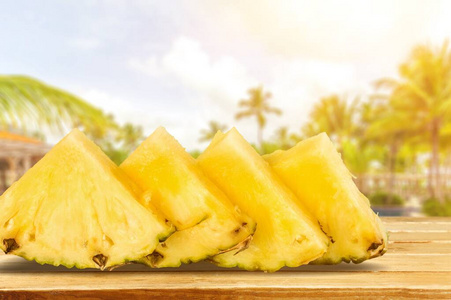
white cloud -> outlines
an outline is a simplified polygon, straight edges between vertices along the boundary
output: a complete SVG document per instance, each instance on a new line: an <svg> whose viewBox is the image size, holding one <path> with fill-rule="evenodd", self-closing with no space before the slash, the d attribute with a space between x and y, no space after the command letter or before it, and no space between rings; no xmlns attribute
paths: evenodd
<svg viewBox="0 0 451 300"><path fill-rule="evenodd" d="M97 107L101 108L107 113L113 114L118 122L122 124L128 122L132 121L135 113L140 111L136 109L128 102L111 95L103 91L96 89L77 89L79 90L78 94L81 98L86 100L90 103Z"/></svg>
<svg viewBox="0 0 451 300"><path fill-rule="evenodd" d="M234 125L234 118L239 100L246 96L246 91L251 87L256 85L257 81L248 73L246 68L231 56L224 56L214 59L202 48L199 42L186 37L179 37L173 43L168 52L160 57L152 56L145 59L133 59L129 61L129 67L154 77L162 77L167 82L171 82L177 85L181 85L193 94L184 105L190 105L196 107L196 116L189 116L190 122L190 130L195 132L196 138L188 144L197 146L198 134L201 129L207 126L208 121L213 119L229 125ZM246 135L255 130L253 125L245 124L239 124ZM176 121L180 123L183 119L187 119L186 114Z"/></svg>
<svg viewBox="0 0 451 300"><path fill-rule="evenodd" d="M275 119L276 125L281 126L287 125L297 130L306 120L309 112L313 105L320 98L335 93L342 94L344 91L349 92L357 92L362 88L359 84L359 80L356 76L354 68L351 64L309 60L290 60L275 67L273 73L273 78L271 83L268 87L273 92L274 98L274 104L280 107L284 112L283 117Z"/></svg>
<svg viewBox="0 0 451 300"><path fill-rule="evenodd" d="M78 38L72 38L67 41L67 44L72 47L76 48L80 50L91 50L96 49L102 46L101 40L94 38L76 37Z"/></svg>
<svg viewBox="0 0 451 300"><path fill-rule="evenodd" d="M246 91L250 88L257 85L258 81L250 75L246 68L235 59L229 56L224 56L214 59L202 48L200 42L184 37L180 37L174 41L168 52L160 57L152 56L142 60L134 59L129 61L129 67L154 77L164 78L165 82L170 81L176 87L180 85L194 93L189 100L191 106L197 107L195 116L190 114L189 119L196 121L189 125L190 130L198 134L199 130L207 126L208 121L213 119L231 126L237 126L244 136L251 141L255 141L256 124L254 120L244 120L238 122L233 118L238 109L237 102L247 96ZM273 130L279 126L288 126L293 130L298 130L305 121L312 106L320 97L335 93L341 94L345 91L355 91L361 88L353 65L349 63L330 62L321 60L295 59L286 59L267 67L270 80L263 85L273 94L272 105L281 108L284 112L281 117L270 115L267 136L271 135ZM197 142L197 138L188 144L193 146ZM174 120L183 124L183 115L180 120Z"/></svg>
<svg viewBox="0 0 451 300"><path fill-rule="evenodd" d="M201 46L199 42L185 37L179 37L173 42L169 52L160 57L152 56L144 60L133 59L129 61L129 66L136 70L142 71L154 77L163 76L167 76L170 80L174 80L181 84L186 88L195 92L200 96L196 102L200 104L208 104L217 106L217 107L230 110L235 108L236 102L245 95L247 89L256 84L256 80L248 74L246 68L232 57L228 56L223 56L213 60Z"/></svg>
<svg viewBox="0 0 451 300"><path fill-rule="evenodd" d="M160 67L156 56L150 56L149 58L142 60L134 58L129 60L128 65L133 69L140 71L149 75L153 77L157 77L166 72Z"/></svg>
<svg viewBox="0 0 451 300"><path fill-rule="evenodd" d="M197 143L199 131L205 124L200 112L195 112L188 119L185 111L163 110L156 110L151 107L142 106L138 108L136 105L131 105L131 103L137 103L132 99L125 100L96 89L86 89L78 88L78 94L84 99L95 106L103 109L106 113L110 113L114 115L115 119L120 125L128 122L133 124L143 126L145 135L150 135L157 127L164 126L172 135L178 139L181 144L189 150L199 148Z"/></svg>

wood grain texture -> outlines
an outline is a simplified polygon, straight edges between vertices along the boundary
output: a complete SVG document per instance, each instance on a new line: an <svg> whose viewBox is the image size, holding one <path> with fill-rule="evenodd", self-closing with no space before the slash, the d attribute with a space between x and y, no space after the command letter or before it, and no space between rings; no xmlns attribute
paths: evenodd
<svg viewBox="0 0 451 300"><path fill-rule="evenodd" d="M0 255L0 299L142 299L146 298L165 299L181 299L189 297L199 299L259 298L264 299L284 298L289 299L304 297L316 299L330 297L339 299L378 298L409 299L415 298L432 299L451 299L451 218L422 218L418 219L404 218L384 218L384 222L390 234L389 251L382 257L371 260L358 265L350 264L343 264L331 266L303 266L296 268L285 268L275 273L249 272L232 269L221 269L205 262L181 267L177 269L163 269L155 270L139 265L129 265L111 272L104 272L89 270L73 270L62 267L41 266L33 262L28 262L18 257L7 255Z"/></svg>

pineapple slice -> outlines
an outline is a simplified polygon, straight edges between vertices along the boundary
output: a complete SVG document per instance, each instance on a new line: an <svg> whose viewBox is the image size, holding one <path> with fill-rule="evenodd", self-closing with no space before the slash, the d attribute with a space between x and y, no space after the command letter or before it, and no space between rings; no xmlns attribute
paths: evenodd
<svg viewBox="0 0 451 300"><path fill-rule="evenodd" d="M176 267L183 263L196 262L231 248L239 252L239 247L245 247L255 229L255 223L248 217L238 212L223 193L209 180L197 166L196 160L190 156L178 142L164 128L160 127L139 146L120 167L147 193L152 193L152 202L176 227L178 231L158 246L156 252L140 261L153 267Z"/></svg>
<svg viewBox="0 0 451 300"><path fill-rule="evenodd" d="M247 249L238 253L230 252L218 255L212 258L215 263L224 267L231 267L238 266L247 270L256 270L275 271L284 266L295 267L309 262L322 256L327 249L329 241L320 228L317 223L303 207L292 193L272 171L270 167L233 127L226 135L219 131L205 152L198 159L199 165L212 181L217 184L234 203L244 212L257 221L257 228L253 238Z"/></svg>
<svg viewBox="0 0 451 300"><path fill-rule="evenodd" d="M11 253L42 264L63 265L70 268L74 266L78 268L108 268L139 259L153 252L160 240L171 234L171 228L166 225L163 219L150 209L145 207L147 203L135 197L140 193L124 173L93 143L77 130L73 130L17 182L10 187L0 198L0 248L6 253Z"/></svg>
<svg viewBox="0 0 451 300"><path fill-rule="evenodd" d="M294 148L284 151L277 151L272 154L264 156L266 160L285 183L317 218L323 230L331 239L331 244L326 254L314 262L319 264L326 263L331 264L338 263L342 261L359 263L364 260L382 255L386 250L387 236L380 219L371 209L368 199L360 193L353 181L350 173L345 166L339 154L326 134L324 133L300 142Z"/></svg>

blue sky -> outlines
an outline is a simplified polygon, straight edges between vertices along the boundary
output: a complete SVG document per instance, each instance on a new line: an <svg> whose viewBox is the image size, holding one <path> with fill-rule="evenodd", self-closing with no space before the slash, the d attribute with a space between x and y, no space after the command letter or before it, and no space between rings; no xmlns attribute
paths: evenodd
<svg viewBox="0 0 451 300"><path fill-rule="evenodd" d="M0 42L0 73L29 75L74 93L106 111L113 113L120 122L130 121L143 126L149 135L157 126L163 125L188 149L206 147L198 142L200 128L206 128L209 120L215 119L230 126L235 126L251 141L255 141L256 126L253 120L234 121L237 101L246 96L246 89L261 83L273 93L273 104L284 111L282 118L271 117L265 134L270 137L278 126L288 126L296 132L306 120L309 110L320 97L333 93L352 95L371 92L371 82L381 77L396 75L397 65L405 59L414 45L421 43L439 44L451 36L451 1L302 1L133 1L54 1L1 1L0 6Z"/></svg>

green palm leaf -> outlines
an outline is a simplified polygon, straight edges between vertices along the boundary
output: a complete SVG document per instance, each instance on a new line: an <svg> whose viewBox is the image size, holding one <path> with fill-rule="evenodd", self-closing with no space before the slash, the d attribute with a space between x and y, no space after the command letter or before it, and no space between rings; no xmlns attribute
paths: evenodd
<svg viewBox="0 0 451 300"><path fill-rule="evenodd" d="M386 96L386 103L390 114L380 118L373 126L372 130L386 139L403 136L411 139L420 138L430 143L431 156L429 184L431 196L443 199L440 183L439 156L440 145L449 144L443 140L451 138L444 133L451 119L451 52L447 41L441 47L435 48L425 45L417 47L413 50L409 58L399 69L400 80L386 79L378 81L375 85L389 87L391 93Z"/></svg>
<svg viewBox="0 0 451 300"><path fill-rule="evenodd" d="M269 104L269 100L273 95L269 92L264 92L263 87L259 86L260 87L253 88L248 91L249 98L242 100L238 104L239 107L244 108L235 115L235 119L239 120L243 118L254 117L256 118L258 126L257 137L260 148L262 147L263 141L263 129L266 125L267 121L266 116L268 114L273 114L280 115L283 113L280 109L273 107Z"/></svg>
<svg viewBox="0 0 451 300"><path fill-rule="evenodd" d="M61 132L65 126L73 127L78 126L86 128L93 127L105 128L114 125L113 119L107 116L99 109L93 106L76 96L60 89L53 87L35 79L24 76L11 76L0 75L0 127L4 128L11 127L20 128L24 130L32 128L40 128L45 127L54 132Z"/></svg>
<svg viewBox="0 0 451 300"><path fill-rule="evenodd" d="M210 121L209 124L209 128L207 129L202 129L201 132L201 137L199 138L199 142L204 142L212 140L218 131L222 131L222 132L226 130L228 126L215 121Z"/></svg>

